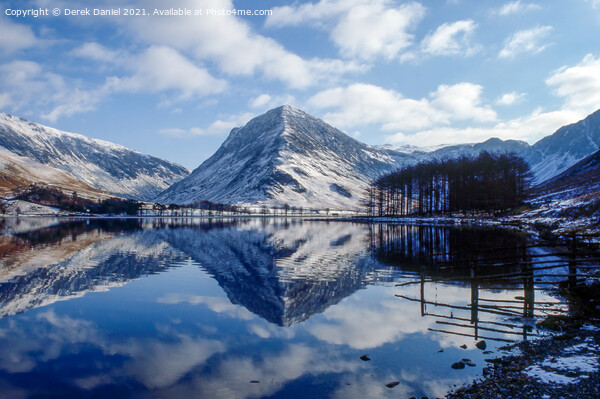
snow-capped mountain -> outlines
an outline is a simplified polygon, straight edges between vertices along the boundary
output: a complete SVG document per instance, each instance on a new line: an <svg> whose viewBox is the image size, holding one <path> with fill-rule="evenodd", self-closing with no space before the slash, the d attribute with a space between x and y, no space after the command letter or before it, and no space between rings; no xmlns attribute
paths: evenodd
<svg viewBox="0 0 600 399"><path fill-rule="evenodd" d="M532 219L539 218L564 218L560 228L575 229L578 223L573 224L575 218L591 224L595 223L600 205L600 150L591 155L583 159L558 175L545 181L534 188L534 195L530 202L534 205L532 210L525 213L524 217Z"/></svg>
<svg viewBox="0 0 600 399"><path fill-rule="evenodd" d="M413 160L413 155L383 150L361 143L315 117L289 106L281 106L253 119L241 128L235 128L216 153L199 166L191 175L172 186L155 200L164 203L190 203L200 199L226 203L262 203L270 205L281 205L287 203L294 206L313 207L330 207L336 209L355 209L370 180L383 172L390 171L404 161Z"/></svg>
<svg viewBox="0 0 600 399"><path fill-rule="evenodd" d="M539 195L543 195L545 200L550 197L563 199L568 197L573 199L592 195L594 200L598 197L597 194L600 190L600 150L578 162L558 175L545 181L536 188Z"/></svg>
<svg viewBox="0 0 600 399"><path fill-rule="evenodd" d="M301 206L307 208L357 209L367 187L372 180L380 175L405 165L428 159L437 159L487 151L526 151L529 147L526 143L512 140L491 139L483 143L446 146L423 149L412 147L386 146L370 146L352 138L321 120L302 111L289 106L281 106L253 119L241 128L235 128L215 154L203 163L186 178L175 184L157 197L156 202L185 204L200 200L234 204L256 204Z"/></svg>
<svg viewBox="0 0 600 399"><path fill-rule="evenodd" d="M109 198L113 195L90 186L78 180L59 169L46 165L40 163L30 158L19 156L1 148L0 149L0 196L10 197L16 189L42 183L59 189L64 192L77 192L80 196L96 200Z"/></svg>
<svg viewBox="0 0 600 399"><path fill-rule="evenodd" d="M419 161L424 160L429 156L429 158L441 159L454 158L464 156L475 156L482 152L486 151L492 153L496 153L513 152L522 155L527 153L531 148L528 143L518 140L502 140L498 138L491 138L483 142L476 143L448 145L420 157Z"/></svg>
<svg viewBox="0 0 600 399"><path fill-rule="evenodd" d="M0 148L22 158L27 158L33 161L28 169L30 174L42 176L45 172L44 168L51 167L62 171L73 178L95 188L121 196L141 200L150 200L173 183L188 175L189 171L182 166L134 151L122 146L101 140L88 138L78 134L64 132L6 114L0 113ZM44 178L40 176L39 181L44 182Z"/></svg>
<svg viewBox="0 0 600 399"><path fill-rule="evenodd" d="M579 161L597 151L600 145L600 109L579 122L562 127L553 134L542 139L535 143L525 155L525 158L530 165L537 181L542 182L559 174Z"/></svg>

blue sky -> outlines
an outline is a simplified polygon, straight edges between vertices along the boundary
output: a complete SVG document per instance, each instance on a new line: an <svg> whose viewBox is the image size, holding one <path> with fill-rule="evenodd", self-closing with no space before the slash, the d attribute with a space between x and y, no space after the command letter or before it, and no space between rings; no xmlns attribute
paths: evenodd
<svg viewBox="0 0 600 399"><path fill-rule="evenodd" d="M241 0L116 0L80 1L52 0L0 1L0 110L64 130L110 141L194 168L216 151L231 129L274 107L288 103L321 118L365 143L427 145L482 141L490 137L511 138L534 142L565 124L576 122L600 107L600 0L489 1L463 0L400 1L386 0L329 0L295 1ZM146 13L178 7L204 11L202 16L65 16L65 9L85 9L144 8ZM221 10L245 9L273 11L271 16L206 15L208 9ZM59 8L61 16L16 17L16 10Z"/></svg>

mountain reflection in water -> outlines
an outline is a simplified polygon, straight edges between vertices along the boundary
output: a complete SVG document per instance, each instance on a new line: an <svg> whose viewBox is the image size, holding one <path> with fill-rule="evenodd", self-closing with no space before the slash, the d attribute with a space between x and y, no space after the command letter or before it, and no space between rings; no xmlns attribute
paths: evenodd
<svg viewBox="0 0 600 399"><path fill-rule="evenodd" d="M506 255L527 257L527 236L498 230L310 222L293 219L207 219L49 220L35 219L3 219L0 230L0 393L43 396L180 397L334 397L443 396L449 385L465 382L481 369L483 355L475 349L467 352L479 366L458 374L448 366L464 355L458 344L473 344L473 339L459 334L463 327L445 325L453 335L429 332L439 329L439 323L428 314L455 318L451 324L468 323L474 288L481 297L511 300L523 287L494 281L475 286L461 279L471 272L461 267L476 247L482 264L486 263L484 254L492 247L502 248ZM465 310L444 313L432 304L444 301ZM490 313L481 323L506 323L505 315ZM491 339L515 339L514 334L486 331ZM392 391L384 386L391 379L402 383ZM558 302L540 291L536 300ZM357 359L367 351L371 354L371 363ZM445 281L437 283L430 280L444 277ZM435 298L425 298L432 291Z"/></svg>

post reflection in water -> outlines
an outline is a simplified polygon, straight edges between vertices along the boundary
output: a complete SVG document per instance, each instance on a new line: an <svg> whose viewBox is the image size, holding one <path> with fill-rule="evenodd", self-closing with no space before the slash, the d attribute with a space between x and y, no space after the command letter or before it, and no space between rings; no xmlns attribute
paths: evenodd
<svg viewBox="0 0 600 399"><path fill-rule="evenodd" d="M406 300L419 301L421 305L421 315L453 321L436 320L437 325L461 327L461 332L438 329L429 329L438 332L508 342L513 341L497 335L520 335L523 340L531 336L532 324L537 311L539 317L567 312L566 305L556 300L535 302L536 290L543 290L534 283L535 271L562 268L561 262L554 253L545 251L543 246L533 242L523 233L495 229L392 225L375 225L371 227L370 242L373 253L383 263L418 272L420 289L418 299L403 295L396 295ZM444 282L470 286L470 301L466 306L426 301L426 282L437 284ZM514 293L513 298L480 298L480 290L509 290ZM436 314L427 311L427 305L450 309L450 314ZM484 319L488 315L511 317L512 323ZM563 281L560 274L547 276L546 284L557 284ZM468 318L455 315L457 311L462 314L469 310ZM491 336L481 336L482 332L495 333ZM417 280L399 285L415 284ZM568 267L573 270L572 262ZM516 295L520 289L522 294Z"/></svg>
<svg viewBox="0 0 600 399"><path fill-rule="evenodd" d="M560 311L555 300L540 290L531 260L543 255L545 250L533 247L526 236L510 232L476 229L310 222L293 219L186 219L72 220L3 218L0 233L0 397L193 397L206 398L443 396L450 386L469 381L483 366L483 354L474 347L474 338L500 342L539 333L532 328L534 315ZM448 366L467 354L478 366L457 372ZM393 390L384 386L391 381L401 382ZM372 360L359 360L367 352Z"/></svg>

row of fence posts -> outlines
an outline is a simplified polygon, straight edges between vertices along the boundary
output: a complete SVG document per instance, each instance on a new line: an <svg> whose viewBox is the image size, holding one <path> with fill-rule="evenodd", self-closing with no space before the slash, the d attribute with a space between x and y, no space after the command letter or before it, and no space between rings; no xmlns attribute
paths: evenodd
<svg viewBox="0 0 600 399"><path fill-rule="evenodd" d="M420 283L420 298L416 299L403 295L395 295L407 300L420 302L421 317L436 317L436 324L471 329L473 333L467 333L430 328L429 330L444 333L494 340L512 342L502 337L481 336L481 331L509 335L518 335L525 339L532 336L532 318L542 312L546 314L567 314L566 304L557 300L556 302L535 302L535 290L548 290L547 286L565 286L569 289L575 289L582 281L578 272L579 267L592 270L600 268L600 258L595 254L585 257L578 244L578 236L572 235L566 240L568 250L566 254L528 254L528 250L538 247L564 247L565 243L545 244L537 244L523 247L518 259L496 258L504 261L503 266L520 265L520 272L497 274L481 274L482 269L497 266L497 264L483 265L479 262L483 260L491 261L495 258L482 259L482 252L473 252L472 260L466 265L443 265L452 268L469 268L469 276L462 279L470 283L471 294L469 307L426 300L426 282L456 281L456 278L444 279L427 279L425 267L420 266L420 280L396 285L400 286L415 283ZM480 286L485 282L492 283L522 284L523 288L523 296L517 296L513 299L498 299L480 298ZM505 323L494 320L481 319L481 314L491 314L524 318L522 326L512 323ZM568 274L535 274L535 271L547 270L568 266ZM427 305L449 309L451 315L427 312ZM454 312L470 311L470 318L454 316ZM557 256L566 256L567 261L543 259ZM430 254L432 262L442 254ZM534 281L539 277L552 277L544 281Z"/></svg>

